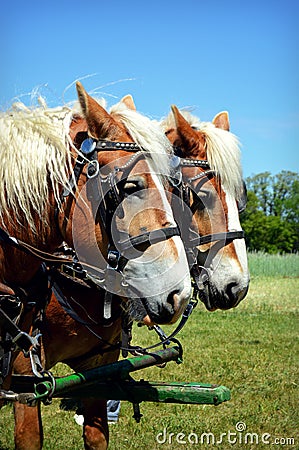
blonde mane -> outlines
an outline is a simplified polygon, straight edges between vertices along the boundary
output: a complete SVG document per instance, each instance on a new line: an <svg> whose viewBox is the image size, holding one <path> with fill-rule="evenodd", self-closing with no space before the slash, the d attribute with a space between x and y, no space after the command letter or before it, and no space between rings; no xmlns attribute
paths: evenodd
<svg viewBox="0 0 299 450"><path fill-rule="evenodd" d="M213 170L218 174L221 179L221 183L226 190L238 200L243 190L241 158L240 145L238 138L232 133L216 127L212 122L202 122L188 111L179 111L192 127L200 131L205 136L207 159L212 170ZM175 122L172 112L168 117L161 122L161 126L165 131L171 128L175 128Z"/></svg>
<svg viewBox="0 0 299 450"><path fill-rule="evenodd" d="M122 122L129 132L134 142L136 142L145 152L150 154L154 169L156 173L166 177L169 175L169 158L172 154L172 147L162 130L158 122L155 122L134 110L129 109L124 103L120 102L110 108L110 113Z"/></svg>
<svg viewBox="0 0 299 450"><path fill-rule="evenodd" d="M33 232L36 231L34 216L38 216L43 226L48 226L46 210L48 206L50 192L53 192L56 203L60 206L60 195L61 187L68 187L70 174L72 174L72 155L68 147L72 145L69 135L70 124L75 113L80 115L80 109L77 102L72 108L68 107L47 108L45 101L41 99L41 106L36 108L29 108L21 103L14 104L11 110L0 113L0 222L4 225L8 218L7 213L12 210L15 225L29 226ZM112 107L110 112L123 122L135 142L146 152L150 154L155 171L167 176L169 168L167 149L171 154L171 146L158 125L135 111L129 109L121 102ZM105 101L101 99L97 101L105 108Z"/></svg>
<svg viewBox="0 0 299 450"><path fill-rule="evenodd" d="M14 217L17 223L23 226L27 223L31 229L35 230L33 215L37 214L40 220L46 224L45 209L48 205L49 193L52 189L56 201L59 205L59 186L67 186L69 175L71 171L71 156L69 150L69 138L68 134L72 115L70 108L62 107L48 110L45 105L31 110L21 103L17 103L8 111L0 114L0 155L1 159L0 170L0 220L3 221L9 210L13 211Z"/></svg>

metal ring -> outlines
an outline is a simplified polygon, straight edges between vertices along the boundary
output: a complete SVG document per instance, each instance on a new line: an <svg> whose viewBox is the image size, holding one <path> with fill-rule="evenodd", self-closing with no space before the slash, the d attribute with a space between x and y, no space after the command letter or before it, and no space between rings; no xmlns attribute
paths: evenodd
<svg viewBox="0 0 299 450"><path fill-rule="evenodd" d="M98 176L100 167L99 168L99 164L97 160L93 160L88 164L87 171L87 178L91 179L97 176Z"/></svg>

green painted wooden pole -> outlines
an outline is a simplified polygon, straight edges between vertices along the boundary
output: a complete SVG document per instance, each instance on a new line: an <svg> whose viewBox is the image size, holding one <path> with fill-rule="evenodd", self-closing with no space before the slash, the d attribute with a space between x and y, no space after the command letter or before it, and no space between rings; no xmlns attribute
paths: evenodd
<svg viewBox="0 0 299 450"><path fill-rule="evenodd" d="M96 398L127 401L134 403L149 402L173 403L184 404L203 404L218 405L223 402L230 400L230 392L228 388L224 386L191 382L156 382L128 380L122 380L118 381L100 381L96 383L75 387L67 393L73 398ZM67 396L65 391L60 394L56 392L53 397Z"/></svg>
<svg viewBox="0 0 299 450"><path fill-rule="evenodd" d="M47 402L52 398L92 398L131 401L135 406L144 401L153 402L191 404L204 404L217 405L230 399L230 390L224 386L191 382L161 382L137 381L130 377L130 373L141 369L173 360L181 362L181 349L175 346L149 354L138 356L103 366L47 381L39 382L36 378L32 377L35 381L35 394L30 388L30 380L26 383L29 388L27 393L23 394L22 383L15 380L19 392L14 399L26 404L34 404L39 400ZM33 390L33 383L31 379L31 385Z"/></svg>
<svg viewBox="0 0 299 450"><path fill-rule="evenodd" d="M59 397L62 392L65 398L67 392L72 391L79 386L93 384L102 380L123 380L129 378L130 373L145 368L174 360L174 361L181 362L181 352L180 348L175 346L151 353L126 359L92 369L72 374L68 376L57 378L55 378L55 386L50 382L47 381L38 383L35 387L36 399L42 399L51 393L51 396Z"/></svg>

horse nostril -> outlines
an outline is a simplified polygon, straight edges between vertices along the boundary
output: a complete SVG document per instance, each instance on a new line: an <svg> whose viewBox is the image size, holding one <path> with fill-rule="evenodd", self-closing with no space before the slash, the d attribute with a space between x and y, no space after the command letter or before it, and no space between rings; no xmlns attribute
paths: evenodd
<svg viewBox="0 0 299 450"><path fill-rule="evenodd" d="M247 288L243 289L235 282L231 282L233 283L229 283L227 287L227 294L231 301L237 304L244 298L247 292Z"/></svg>
<svg viewBox="0 0 299 450"><path fill-rule="evenodd" d="M175 290L168 295L167 299L167 303L171 306L171 310L173 314L175 313L178 307L177 302L175 298L179 292L178 290Z"/></svg>
<svg viewBox="0 0 299 450"><path fill-rule="evenodd" d="M238 286L236 282L231 282L233 283L229 283L227 286L226 292L228 296L231 300L236 300L238 296Z"/></svg>

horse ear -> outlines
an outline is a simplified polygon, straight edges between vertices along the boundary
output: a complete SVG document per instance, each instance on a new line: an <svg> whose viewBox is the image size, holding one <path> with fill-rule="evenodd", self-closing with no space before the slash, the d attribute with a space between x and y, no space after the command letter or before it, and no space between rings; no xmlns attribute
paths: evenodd
<svg viewBox="0 0 299 450"><path fill-rule="evenodd" d="M197 146L199 138L198 132L192 128L188 122L183 116L175 105L172 105L171 108L174 116L177 132L181 140L182 140L183 146L186 152L191 151Z"/></svg>
<svg viewBox="0 0 299 450"><path fill-rule="evenodd" d="M95 100L87 93L82 84L78 81L76 84L77 92L80 105L84 116L87 122L89 134L94 138L97 139L103 138L107 136L110 129L108 128L118 126L114 120L108 112Z"/></svg>
<svg viewBox="0 0 299 450"><path fill-rule="evenodd" d="M124 103L128 109L130 109L136 111L136 107L132 96L129 94L128 94L121 99L120 103Z"/></svg>
<svg viewBox="0 0 299 450"><path fill-rule="evenodd" d="M227 131L231 130L230 129L229 115L227 111L225 111L217 114L214 118L212 122L215 126L217 128L223 129L223 130Z"/></svg>

